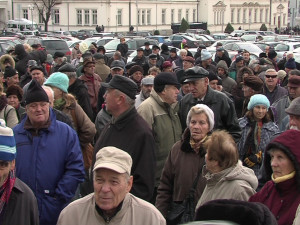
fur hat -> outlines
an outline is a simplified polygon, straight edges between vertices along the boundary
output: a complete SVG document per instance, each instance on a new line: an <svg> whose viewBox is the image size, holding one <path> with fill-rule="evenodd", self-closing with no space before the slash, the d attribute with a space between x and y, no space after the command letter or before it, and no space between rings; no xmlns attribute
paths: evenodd
<svg viewBox="0 0 300 225"><path fill-rule="evenodd" d="M48 86L52 86L57 88L61 90L66 93L68 93L69 81L69 79L67 75L61 72L54 72L56 73L52 73L49 78L48 78L44 84L44 85Z"/></svg>
<svg viewBox="0 0 300 225"><path fill-rule="evenodd" d="M21 88L17 85L12 85L8 87L6 91L6 96L8 97L12 95L16 95L19 101L22 101L23 96L23 92L22 88Z"/></svg>
<svg viewBox="0 0 300 225"><path fill-rule="evenodd" d="M1 56L0 59L0 67L1 71L4 71L6 66L3 64L7 61L9 61L9 62L11 66L11 67L15 68L15 61L9 54L5 54Z"/></svg>
<svg viewBox="0 0 300 225"><path fill-rule="evenodd" d="M285 112L290 115L293 115L300 116L300 97L298 97L294 99L293 100L290 104L288 108L285 109Z"/></svg>
<svg viewBox="0 0 300 225"><path fill-rule="evenodd" d="M243 84L246 86L250 87L251 88L255 91L261 91L264 83L263 82L259 77L254 75L251 75L246 77L245 76Z"/></svg>
<svg viewBox="0 0 300 225"><path fill-rule="evenodd" d="M135 72L140 71L143 75L144 71L142 67L138 65L133 65L135 66L132 66L128 72L129 77L130 76L134 74Z"/></svg>

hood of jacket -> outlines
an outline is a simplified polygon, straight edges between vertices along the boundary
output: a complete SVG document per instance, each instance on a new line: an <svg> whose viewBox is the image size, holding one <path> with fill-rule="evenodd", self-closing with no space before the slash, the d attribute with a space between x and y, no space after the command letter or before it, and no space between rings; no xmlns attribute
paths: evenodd
<svg viewBox="0 0 300 225"><path fill-rule="evenodd" d="M226 77L228 74L228 69L229 69L226 62L224 60L220 60L217 64L216 66L218 70L218 68L223 68L225 71Z"/></svg>
<svg viewBox="0 0 300 225"><path fill-rule="evenodd" d="M5 67L4 63L7 59L8 60L10 64L14 69L15 67L15 61L9 54L5 54L1 56L0 59L0 67L1 71L5 72L3 71L5 71Z"/></svg>

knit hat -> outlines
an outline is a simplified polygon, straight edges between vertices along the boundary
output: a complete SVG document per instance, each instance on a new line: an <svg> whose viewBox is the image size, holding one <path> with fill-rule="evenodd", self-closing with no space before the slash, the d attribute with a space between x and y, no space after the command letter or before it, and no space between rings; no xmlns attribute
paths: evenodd
<svg viewBox="0 0 300 225"><path fill-rule="evenodd" d="M160 72L154 79L154 90L157 92L161 92L160 89L166 85L175 85L179 90L180 86L179 82L178 82L175 74L174 73L166 72Z"/></svg>
<svg viewBox="0 0 300 225"><path fill-rule="evenodd" d="M82 54L83 54L88 50L88 46L86 42L81 42L79 45L79 49Z"/></svg>
<svg viewBox="0 0 300 225"><path fill-rule="evenodd" d="M270 103L268 99L265 95L260 94L256 94L251 97L247 107L249 111L250 110L253 109L255 106L260 105L264 105L268 110L270 106Z"/></svg>
<svg viewBox="0 0 300 225"><path fill-rule="evenodd" d="M165 61L162 66L162 68L165 68L172 67L172 63L169 61Z"/></svg>
<svg viewBox="0 0 300 225"><path fill-rule="evenodd" d="M290 58L285 64L285 68L292 69L296 69L296 65L295 60L294 58Z"/></svg>
<svg viewBox="0 0 300 225"><path fill-rule="evenodd" d="M12 85L8 87L6 91L6 96L8 97L12 95L16 95L19 101L22 101L23 96L23 92L22 88L21 88L17 85Z"/></svg>
<svg viewBox="0 0 300 225"><path fill-rule="evenodd" d="M208 74L209 81L218 80L219 80L218 76L212 71L209 71L209 76Z"/></svg>
<svg viewBox="0 0 300 225"><path fill-rule="evenodd" d="M143 75L144 71L142 67L138 65L134 65L133 68L132 66L128 72L129 77L130 76L134 74L135 72L140 71Z"/></svg>
<svg viewBox="0 0 300 225"><path fill-rule="evenodd" d="M201 60L204 61L202 60L207 60L211 58L212 58L212 56L210 52L205 49L204 48L201 52Z"/></svg>
<svg viewBox="0 0 300 225"><path fill-rule="evenodd" d="M243 83L244 85L249 87L253 89L255 91L261 91L264 83L263 82L259 77L254 75L249 75L251 76L244 77L244 81Z"/></svg>
<svg viewBox="0 0 300 225"><path fill-rule="evenodd" d="M28 86L27 92L25 98L25 105L27 105L34 102L49 102L49 99L47 94L41 86L36 80L32 80L30 83L29 88Z"/></svg>
<svg viewBox="0 0 300 225"><path fill-rule="evenodd" d="M53 56L54 59L61 57L64 57L66 55L62 52L55 52Z"/></svg>
<svg viewBox="0 0 300 225"><path fill-rule="evenodd" d="M57 88L61 90L66 93L68 93L69 81L69 79L67 75L61 72L54 72L56 73L52 73L49 78L48 78L44 84L44 85L48 86L52 86Z"/></svg>
<svg viewBox="0 0 300 225"><path fill-rule="evenodd" d="M42 71L45 75L45 71L43 67L41 66L34 66L30 68L30 72L32 72L34 70L39 70Z"/></svg>
<svg viewBox="0 0 300 225"><path fill-rule="evenodd" d="M186 123L188 128L189 126L189 125L191 118L191 112L193 108L195 108L203 110L207 116L209 122L210 128L209 130L211 131L213 130L215 121L214 120L214 115L213 111L206 105L204 104L198 104L194 106L189 110L187 117Z"/></svg>
<svg viewBox="0 0 300 225"><path fill-rule="evenodd" d="M268 58L272 59L276 57L277 55L276 51L274 50L270 50L268 54Z"/></svg>
<svg viewBox="0 0 300 225"><path fill-rule="evenodd" d="M51 64L53 63L53 58L51 54L47 54L47 57L45 62Z"/></svg>
<svg viewBox="0 0 300 225"><path fill-rule="evenodd" d="M298 98L293 99L293 101L292 101L287 109L285 109L285 112L288 114L299 116L300 116L300 97L296 97Z"/></svg>
<svg viewBox="0 0 300 225"><path fill-rule="evenodd" d="M5 121L2 119L0 119L0 160L7 161L13 161L16 157L16 145L14 136L13 131L11 128L7 127Z"/></svg>
<svg viewBox="0 0 300 225"><path fill-rule="evenodd" d="M286 77L287 73L283 70L279 70L277 73L278 78L281 80L282 80Z"/></svg>
<svg viewBox="0 0 300 225"><path fill-rule="evenodd" d="M10 66L6 66L8 67L5 67L4 76L4 78L6 78L14 76L19 73L17 71L17 70Z"/></svg>

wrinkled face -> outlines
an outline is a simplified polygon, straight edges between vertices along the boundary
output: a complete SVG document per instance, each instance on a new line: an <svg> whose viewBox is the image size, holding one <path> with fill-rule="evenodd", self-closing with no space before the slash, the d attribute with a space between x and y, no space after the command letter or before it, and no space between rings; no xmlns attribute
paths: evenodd
<svg viewBox="0 0 300 225"><path fill-rule="evenodd" d="M209 131L210 126L208 120L208 119L205 113L199 113L201 114L196 114L192 115L189 125L191 136L196 142L199 141L200 141L206 136Z"/></svg>
<svg viewBox="0 0 300 225"><path fill-rule="evenodd" d="M189 84L187 83L183 84L182 83L181 88L182 92L186 95L186 94L190 93Z"/></svg>
<svg viewBox="0 0 300 225"><path fill-rule="evenodd" d="M272 88L276 86L278 81L277 73L275 72L270 72L267 74L265 74L265 83L268 88Z"/></svg>
<svg viewBox="0 0 300 225"><path fill-rule="evenodd" d="M145 98L148 98L150 95L150 93L153 87L153 85L142 85L141 88L141 90Z"/></svg>
<svg viewBox="0 0 300 225"><path fill-rule="evenodd" d="M294 99L300 96L300 87L289 87L288 85L288 92L291 99Z"/></svg>
<svg viewBox="0 0 300 225"><path fill-rule="evenodd" d="M140 82L142 80L143 76L142 72L140 71L136 71L136 72L132 74L132 77L135 81Z"/></svg>
<svg viewBox="0 0 300 225"><path fill-rule="evenodd" d="M210 87L214 90L218 90L217 89L218 80L211 80L213 81L209 81L209 83Z"/></svg>
<svg viewBox="0 0 300 225"><path fill-rule="evenodd" d="M14 107L15 108L19 107L20 102L17 96L18 95L11 95L7 97L8 104Z"/></svg>
<svg viewBox="0 0 300 225"><path fill-rule="evenodd" d="M26 106L26 112L30 121L34 127L39 127L47 123L47 122L49 118L49 103L47 102L34 102L27 105Z"/></svg>
<svg viewBox="0 0 300 225"><path fill-rule="evenodd" d="M106 109L110 114L114 115L114 112L117 110L118 106L119 96L115 89L107 88L107 89L103 97L104 97L106 105Z"/></svg>
<svg viewBox="0 0 300 225"><path fill-rule="evenodd" d="M16 75L9 77L7 77L6 81L7 79L7 86L16 85L20 84L19 83L19 75L17 74Z"/></svg>
<svg viewBox="0 0 300 225"><path fill-rule="evenodd" d="M219 76L221 76L225 74L225 69L224 69L220 67L219 67L217 72Z"/></svg>
<svg viewBox="0 0 300 225"><path fill-rule="evenodd" d="M290 129L299 130L300 130L300 116L293 115L289 115L289 123Z"/></svg>
<svg viewBox="0 0 300 225"><path fill-rule="evenodd" d="M38 70L33 70L31 73L32 79L36 80L41 86L44 82L44 73L42 71Z"/></svg>
<svg viewBox="0 0 300 225"><path fill-rule="evenodd" d="M253 89L245 85L243 85L242 88L244 95L245 98L250 98L253 94L254 96L254 92Z"/></svg>
<svg viewBox="0 0 300 225"><path fill-rule="evenodd" d="M292 162L284 152L278 149L274 149L270 150L271 161L271 165L273 172L273 177L276 178L284 176L289 174L295 170L294 166Z"/></svg>
<svg viewBox="0 0 300 225"><path fill-rule="evenodd" d="M9 172L15 168L15 160L11 161L6 161L0 160L0 188L3 185L7 178L9 174Z"/></svg>
<svg viewBox="0 0 300 225"><path fill-rule="evenodd" d="M138 57L142 57L143 55L143 51L137 51L137 55Z"/></svg>
<svg viewBox="0 0 300 225"><path fill-rule="evenodd" d="M201 79L194 81L188 82L190 91L192 94L194 98L198 98L200 99L204 96L205 96L207 91L207 87L209 82L208 78L201 78Z"/></svg>
<svg viewBox="0 0 300 225"><path fill-rule="evenodd" d="M149 64L155 66L157 63L157 58L149 58Z"/></svg>
<svg viewBox="0 0 300 225"><path fill-rule="evenodd" d="M89 76L93 76L93 75L95 72L95 64L91 63L87 64L84 68L84 74Z"/></svg>
<svg viewBox="0 0 300 225"><path fill-rule="evenodd" d="M164 101L169 104L172 104L177 102L177 96L179 92L179 91L176 86L172 85L165 85L165 88L161 93L162 96L161 96Z"/></svg>
<svg viewBox="0 0 300 225"><path fill-rule="evenodd" d="M193 67L193 63L192 63L188 61L183 61L183 69L186 70L192 67Z"/></svg>
<svg viewBox="0 0 300 225"><path fill-rule="evenodd" d="M246 52L244 52L243 55L244 61L248 62L250 59L250 53Z"/></svg>
<svg viewBox="0 0 300 225"><path fill-rule="evenodd" d="M101 168L95 171L94 180L94 187L95 201L98 207L103 210L106 214L110 215L114 213L119 204L123 201L126 195L130 190L132 186L132 176L128 179L125 174L120 174L112 170Z"/></svg>
<svg viewBox="0 0 300 225"><path fill-rule="evenodd" d="M263 105L256 105L253 109L253 114L256 121L261 121L265 116L267 112L267 107Z"/></svg>

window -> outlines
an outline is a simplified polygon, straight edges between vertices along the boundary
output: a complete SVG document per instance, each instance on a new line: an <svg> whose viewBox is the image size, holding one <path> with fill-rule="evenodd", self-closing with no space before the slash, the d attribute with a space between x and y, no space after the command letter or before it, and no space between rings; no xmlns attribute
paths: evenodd
<svg viewBox="0 0 300 225"><path fill-rule="evenodd" d="M258 22L257 21L257 17L258 9L255 9L254 12L254 23Z"/></svg>
<svg viewBox="0 0 300 225"><path fill-rule="evenodd" d="M59 13L59 9L54 9L54 24L59 24L60 22Z"/></svg>
<svg viewBox="0 0 300 225"><path fill-rule="evenodd" d="M97 21L97 10L92 10L92 23L93 25L97 25L98 24Z"/></svg>
<svg viewBox="0 0 300 225"><path fill-rule="evenodd" d="M173 9L171 9L171 23L174 23L175 22L174 17L175 10Z"/></svg>
<svg viewBox="0 0 300 225"><path fill-rule="evenodd" d="M147 24L150 25L151 25L151 11L149 8L147 11Z"/></svg>
<svg viewBox="0 0 300 225"><path fill-rule="evenodd" d="M182 16L182 9L178 9L178 22L181 22Z"/></svg>
<svg viewBox="0 0 300 225"><path fill-rule="evenodd" d="M286 14L283 14L283 22L282 20L283 25L286 25Z"/></svg>
<svg viewBox="0 0 300 225"><path fill-rule="evenodd" d="M268 23L269 22L268 18L269 14L269 9L266 9L265 12L265 23Z"/></svg>
<svg viewBox="0 0 300 225"><path fill-rule="evenodd" d="M145 10L142 10L142 25L145 25Z"/></svg>
<svg viewBox="0 0 300 225"><path fill-rule="evenodd" d="M234 11L236 10L232 9L231 10L231 23L234 23Z"/></svg>
<svg viewBox="0 0 300 225"><path fill-rule="evenodd" d="M11 13L8 9L7 13L8 17L8 20L11 20Z"/></svg>
<svg viewBox="0 0 300 225"><path fill-rule="evenodd" d="M166 24L166 9L162 9L162 24Z"/></svg>
<svg viewBox="0 0 300 225"><path fill-rule="evenodd" d="M246 9L243 9L243 23L246 23L247 22L246 17Z"/></svg>
<svg viewBox="0 0 300 225"><path fill-rule="evenodd" d="M260 9L260 21L262 24L263 20L263 9Z"/></svg>
<svg viewBox="0 0 300 225"><path fill-rule="evenodd" d="M82 25L82 10L80 9L81 10L77 10L77 25Z"/></svg>
<svg viewBox="0 0 300 225"><path fill-rule="evenodd" d="M23 18L28 19L28 9L23 9Z"/></svg>
<svg viewBox="0 0 300 225"><path fill-rule="evenodd" d="M89 25L90 23L90 14L89 10L84 10L84 19L85 17L84 22L85 25Z"/></svg>
<svg viewBox="0 0 300 225"><path fill-rule="evenodd" d="M214 12L214 25L216 25L216 22L217 18L216 20L217 14L215 10Z"/></svg>
<svg viewBox="0 0 300 225"><path fill-rule="evenodd" d="M218 10L217 15L217 24L219 24L220 18L220 12Z"/></svg>
<svg viewBox="0 0 300 225"><path fill-rule="evenodd" d="M42 16L39 12L39 22L40 24L43 23L43 14Z"/></svg>
<svg viewBox="0 0 300 225"><path fill-rule="evenodd" d="M196 22L196 9L193 9L193 22Z"/></svg>
<svg viewBox="0 0 300 225"><path fill-rule="evenodd" d="M252 9L249 9L249 23L253 22L252 21Z"/></svg>
<svg viewBox="0 0 300 225"><path fill-rule="evenodd" d="M122 9L118 9L117 12L117 25L122 25Z"/></svg>
<svg viewBox="0 0 300 225"><path fill-rule="evenodd" d="M237 12L237 23L240 23L240 17L241 9L238 9Z"/></svg>
<svg viewBox="0 0 300 225"><path fill-rule="evenodd" d="M189 19L189 9L186 9L186 20L188 23Z"/></svg>
<svg viewBox="0 0 300 225"><path fill-rule="evenodd" d="M139 26L141 23L140 22L140 18L141 10L139 8L138 13L137 18L138 16L137 20L139 21L137 21Z"/></svg>

